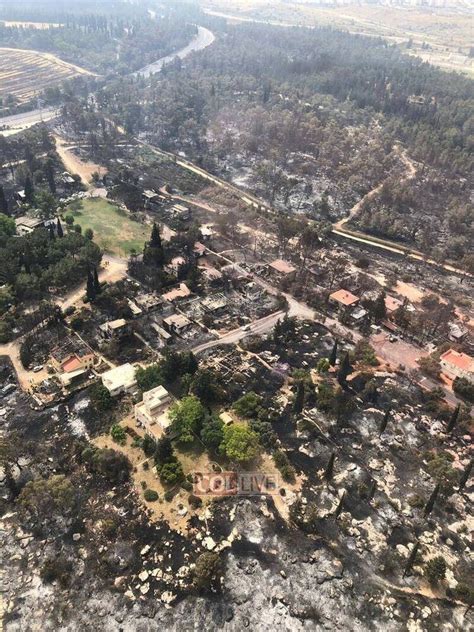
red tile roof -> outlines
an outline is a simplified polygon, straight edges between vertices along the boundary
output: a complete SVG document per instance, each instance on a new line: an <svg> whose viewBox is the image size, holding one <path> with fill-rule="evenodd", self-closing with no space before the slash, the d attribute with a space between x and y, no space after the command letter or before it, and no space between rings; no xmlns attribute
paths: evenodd
<svg viewBox="0 0 474 632"><path fill-rule="evenodd" d="M354 305L359 301L359 297L356 296L350 292L344 289L340 289L330 295L330 299L335 301L345 306L349 306Z"/></svg>
<svg viewBox="0 0 474 632"><path fill-rule="evenodd" d="M440 357L441 361L443 361L456 367L461 370L470 372L474 372L474 359L470 356L464 353L450 349L444 353Z"/></svg>
<svg viewBox="0 0 474 632"><path fill-rule="evenodd" d="M290 274L296 271L296 268L290 263L281 259L277 259L270 263L270 267L279 272L283 274Z"/></svg>

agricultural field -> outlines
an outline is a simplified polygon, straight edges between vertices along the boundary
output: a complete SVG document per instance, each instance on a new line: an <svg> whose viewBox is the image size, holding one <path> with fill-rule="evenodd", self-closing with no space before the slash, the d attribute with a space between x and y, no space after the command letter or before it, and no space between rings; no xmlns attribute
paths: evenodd
<svg viewBox="0 0 474 632"><path fill-rule="evenodd" d="M139 252L143 249L143 245L150 235L151 228L132 220L127 213L116 205L101 198L87 198L79 202L75 202L67 209L67 213L73 216L76 223L82 227L82 232L89 228L93 230L95 242L106 252L119 256L128 256L132 250Z"/></svg>
<svg viewBox="0 0 474 632"><path fill-rule="evenodd" d="M66 62L51 54L28 50L8 48L0 48L0 98L12 95L21 102L25 102L31 99L45 88L81 74L93 74L86 70Z"/></svg>

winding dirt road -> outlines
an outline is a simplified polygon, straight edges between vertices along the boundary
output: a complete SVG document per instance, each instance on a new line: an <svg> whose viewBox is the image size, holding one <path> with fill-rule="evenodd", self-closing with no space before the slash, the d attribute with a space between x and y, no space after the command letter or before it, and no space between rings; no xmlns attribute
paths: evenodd
<svg viewBox="0 0 474 632"><path fill-rule="evenodd" d="M343 231L344 226L354 218L358 214L364 203L376 197L383 187L385 180L370 191L358 202L350 209L349 215L333 224L333 231ZM406 150L399 145L394 146L394 152L405 166L406 172L401 181L403 182L415 178L417 171L417 167L414 161L407 155Z"/></svg>

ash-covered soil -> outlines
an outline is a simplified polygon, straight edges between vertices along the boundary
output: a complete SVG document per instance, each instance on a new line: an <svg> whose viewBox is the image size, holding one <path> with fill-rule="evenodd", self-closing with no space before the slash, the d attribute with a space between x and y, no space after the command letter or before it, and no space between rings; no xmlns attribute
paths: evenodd
<svg viewBox="0 0 474 632"><path fill-rule="evenodd" d="M430 514L424 511L438 475L443 480L452 475L452 463L462 472L469 456L469 436L462 427L452 436L443 435L443 422L431 418L415 388L394 377L378 377L378 403L359 405L349 423L331 420L316 411L308 411L305 427L286 417L275 427L295 469L307 475L302 492L291 506L289 524L277 513L272 497L230 498L215 502L201 519L194 518L187 533L172 532L166 523L151 523L130 482L117 480L115 470L92 467L85 457L89 434L96 432L97 419L83 393L62 405L41 411L32 410L30 399L16 388L1 399L2 458L6 452L5 445L15 445L17 459L8 474L3 467L0 530L2 565L0 601L4 629L9 632L97 630L111 631L194 630L389 630L398 631L467 630L472 624L471 614L454 590L472 576L470 564L472 486L441 492ZM27 481L48 480L59 475L71 480L73 503L50 505L41 494L35 521L20 502ZM446 578L433 588L424 577L426 561L441 554L447 562ZM206 584L196 584L197 568L208 554L214 554L215 572ZM382 437L378 430L387 403L397 407ZM452 453L454 461L434 463L428 459L433 450ZM324 481L328 457L336 453L333 476ZM414 543L419 542L419 553L409 571L405 572ZM7 367L2 384L14 383Z"/></svg>

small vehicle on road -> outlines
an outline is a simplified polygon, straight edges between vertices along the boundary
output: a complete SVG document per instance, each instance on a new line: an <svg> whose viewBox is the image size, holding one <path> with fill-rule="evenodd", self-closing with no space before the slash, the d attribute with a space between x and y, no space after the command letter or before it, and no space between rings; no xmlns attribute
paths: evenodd
<svg viewBox="0 0 474 632"><path fill-rule="evenodd" d="M43 365L38 365L33 368L33 372L36 373L41 372L39 371L43 370Z"/></svg>

